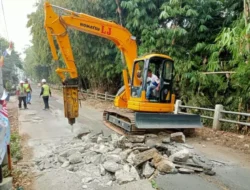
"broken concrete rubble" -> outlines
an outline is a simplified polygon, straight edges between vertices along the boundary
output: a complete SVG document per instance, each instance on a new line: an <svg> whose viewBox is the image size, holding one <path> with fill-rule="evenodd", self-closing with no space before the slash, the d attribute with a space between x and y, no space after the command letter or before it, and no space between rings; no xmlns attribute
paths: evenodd
<svg viewBox="0 0 250 190"><path fill-rule="evenodd" d="M145 140L145 136L143 135L144 136L140 135L141 136L137 135L130 135L125 138L127 138L129 142L134 143L143 143Z"/></svg>
<svg viewBox="0 0 250 190"><path fill-rule="evenodd" d="M193 153L193 147L187 144L183 144L185 141L185 136L181 133L174 133L170 135L165 133L160 133L160 137L154 134L148 134L144 136L140 135L127 137L113 134L109 137L104 137L103 134L99 134L95 135L89 134L82 136L81 139L74 139L73 142L65 143L60 146L56 147L56 150L37 161L36 164L38 170L43 170L57 168L62 168L71 172L75 172L82 177L83 188L92 189L90 185L96 183L104 187L127 183L145 178L149 178L158 174L173 174L178 172L184 174L203 172L208 175L215 175L215 173L212 169L212 164L205 158Z"/></svg>
<svg viewBox="0 0 250 190"><path fill-rule="evenodd" d="M170 137L170 140L176 142L181 143L185 143L185 137L183 133L181 132L175 132L177 133L172 133Z"/></svg>
<svg viewBox="0 0 250 190"><path fill-rule="evenodd" d="M74 154L73 153L70 157L69 155L69 162L72 164L76 164L81 162L82 160L82 156L79 152Z"/></svg>
<svg viewBox="0 0 250 190"><path fill-rule="evenodd" d="M158 152L157 151L155 148L152 148L152 149L145 151L134 156L136 157L133 158L134 164L135 166L136 164L136 166L141 164L151 159L152 159L154 154Z"/></svg>
<svg viewBox="0 0 250 190"><path fill-rule="evenodd" d="M183 149L183 150L177 152L173 154L169 157L169 160L174 161L182 162L186 162L188 160L189 156L189 151L187 149Z"/></svg>
<svg viewBox="0 0 250 190"><path fill-rule="evenodd" d="M115 173L117 171L121 168L121 166L115 162L113 161L106 161L105 163L104 161L103 167L109 172Z"/></svg>
<svg viewBox="0 0 250 190"><path fill-rule="evenodd" d="M151 177L155 170L149 163L150 162L146 162L143 167L143 173L142 173L144 177L148 178Z"/></svg>

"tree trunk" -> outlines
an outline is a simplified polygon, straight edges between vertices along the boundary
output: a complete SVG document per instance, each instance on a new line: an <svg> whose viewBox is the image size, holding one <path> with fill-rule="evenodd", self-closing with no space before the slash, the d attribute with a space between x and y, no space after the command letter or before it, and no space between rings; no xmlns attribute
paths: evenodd
<svg viewBox="0 0 250 190"><path fill-rule="evenodd" d="M248 26L249 18L250 4L250 0L244 0L244 13L245 27L246 27ZM248 36L246 32L246 43L247 41L246 50L248 54L250 51L250 46L248 42ZM249 61L246 61L246 65L248 62Z"/></svg>
<svg viewBox="0 0 250 190"><path fill-rule="evenodd" d="M122 11L120 5L120 0L115 0L115 1L117 5L116 13L117 12L118 13L120 22L120 25L123 26L122 19ZM126 65L124 56L122 52L121 53L121 59L124 66Z"/></svg>

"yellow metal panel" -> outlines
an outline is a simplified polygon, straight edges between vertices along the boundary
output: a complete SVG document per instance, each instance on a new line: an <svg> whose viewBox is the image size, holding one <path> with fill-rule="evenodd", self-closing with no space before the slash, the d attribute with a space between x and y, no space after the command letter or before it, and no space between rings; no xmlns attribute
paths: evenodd
<svg viewBox="0 0 250 190"><path fill-rule="evenodd" d="M114 105L117 107L122 108L127 108L127 100L125 90L121 95L117 96L116 97L114 101Z"/></svg>
<svg viewBox="0 0 250 190"><path fill-rule="evenodd" d="M145 102L133 101L131 98L128 102L128 108L136 111L151 112L173 112L174 110L174 104L170 103L159 103L149 102Z"/></svg>
<svg viewBox="0 0 250 190"><path fill-rule="evenodd" d="M170 57L166 55L162 54L148 54L143 56L142 56L136 59L135 61L141 61L146 59L150 59L152 57L160 57L168 59L173 61L174 60Z"/></svg>

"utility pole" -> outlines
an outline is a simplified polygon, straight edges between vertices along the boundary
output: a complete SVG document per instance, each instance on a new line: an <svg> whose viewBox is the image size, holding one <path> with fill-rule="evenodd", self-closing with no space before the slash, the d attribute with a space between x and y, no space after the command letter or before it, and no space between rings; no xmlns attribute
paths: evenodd
<svg viewBox="0 0 250 190"><path fill-rule="evenodd" d="M1 64L0 67L0 97L2 97L4 89L3 86L3 81L2 68L3 64ZM2 51L0 51L2 55L3 55ZM0 50L1 48L1 43L0 45ZM3 61L4 61L4 60L3 59Z"/></svg>
<svg viewBox="0 0 250 190"><path fill-rule="evenodd" d="M3 80L2 70L2 66L0 66L0 97L2 97L4 91Z"/></svg>

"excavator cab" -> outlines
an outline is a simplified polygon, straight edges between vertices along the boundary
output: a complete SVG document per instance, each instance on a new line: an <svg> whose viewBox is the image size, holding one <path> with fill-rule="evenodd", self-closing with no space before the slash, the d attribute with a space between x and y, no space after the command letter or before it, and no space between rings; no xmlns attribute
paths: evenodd
<svg viewBox="0 0 250 190"><path fill-rule="evenodd" d="M151 54L143 57L139 58L134 61L132 79L130 83L129 95L127 107L135 112L133 115L124 117L124 114L112 114L105 113L106 118L105 119L111 123L118 125L126 131L132 132L149 130L164 129L193 129L202 127L200 116L193 114L173 114L175 107L175 96L172 89L173 83L174 61L168 56L160 54ZM126 125L128 120L131 124L130 126ZM125 86L125 92L126 90L126 84Z"/></svg>
<svg viewBox="0 0 250 190"><path fill-rule="evenodd" d="M169 58L163 57L160 55L156 55L158 56L153 56L148 59L135 61L134 66L134 71L133 75L137 75L133 78L131 88L131 97L135 97L138 98L142 96L142 93L143 89L146 93L146 98L149 102L170 103L171 103L172 86L173 78L173 60ZM157 79L157 83L152 83L152 77ZM137 79L138 80L140 81L138 85ZM159 88L157 89L158 84L159 84Z"/></svg>

